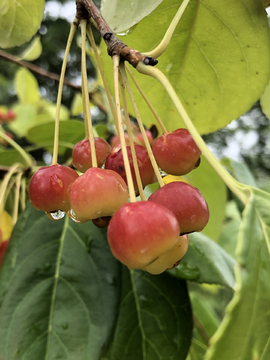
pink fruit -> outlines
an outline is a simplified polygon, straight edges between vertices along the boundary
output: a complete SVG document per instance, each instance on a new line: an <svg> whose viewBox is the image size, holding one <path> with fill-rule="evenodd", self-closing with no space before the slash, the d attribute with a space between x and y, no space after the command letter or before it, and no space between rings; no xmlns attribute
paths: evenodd
<svg viewBox="0 0 270 360"><path fill-rule="evenodd" d="M184 175L191 171L199 165L201 152L194 141L189 132L185 129L178 129L174 131L164 134L155 141L153 145L152 150L158 165L162 170L169 174L174 175Z"/></svg>
<svg viewBox="0 0 270 360"><path fill-rule="evenodd" d="M172 248L175 244L179 236L180 230L179 225L174 215L167 209L161 205L145 201L129 203L122 206L111 219L108 229L108 241L112 252L115 257L131 269L141 269L148 265L160 256Z"/></svg>
<svg viewBox="0 0 270 360"><path fill-rule="evenodd" d="M41 168L35 172L30 181L29 188L29 194L30 200L34 208L44 211L49 212L53 212L60 210L67 212L70 208L69 197L69 191L73 182L79 177L76 171L66 166L57 164Z"/></svg>
<svg viewBox="0 0 270 360"><path fill-rule="evenodd" d="M139 144L140 145L145 146L145 144L142 133L138 133L135 137L135 142ZM147 137L150 145L152 145L154 140L153 141L153 137L151 131L147 130L145 130L146 134Z"/></svg>
<svg viewBox="0 0 270 360"><path fill-rule="evenodd" d="M188 235L184 235L178 237L177 241L173 247L165 253L163 254L151 263L142 269L143 270L148 272L152 274L159 274L165 271L173 268L177 266L182 258L184 256L188 249Z"/></svg>
<svg viewBox="0 0 270 360"><path fill-rule="evenodd" d="M115 135L111 138L110 142L111 146L111 148L113 148L120 144L120 139L119 135ZM130 141L129 143L129 137L127 133L125 133L125 137L126 145L129 145Z"/></svg>
<svg viewBox="0 0 270 360"><path fill-rule="evenodd" d="M70 190L70 203L72 211L72 215L78 222L84 222L102 217L112 216L122 205L128 201L128 190L125 181L115 171L96 168L90 168L74 182Z"/></svg>
<svg viewBox="0 0 270 360"><path fill-rule="evenodd" d="M140 175L143 187L156 181L155 173L153 168L146 148L140 145L135 145L135 150L137 158ZM108 157L105 164L105 168L112 170L118 173L125 181L127 183L126 173L125 170L123 156L121 146L118 146L113 149L111 154ZM130 146L127 146L128 159L130 164L132 177L134 184L135 192L138 188L132 157L131 150Z"/></svg>
<svg viewBox="0 0 270 360"><path fill-rule="evenodd" d="M89 139L84 139L75 145L73 151L72 156L73 160L73 164L80 172L84 172L89 169L92 165L91 150ZM111 147L104 139L96 137L95 140L95 146L97 161L97 166L101 168L111 151Z"/></svg>
<svg viewBox="0 0 270 360"><path fill-rule="evenodd" d="M204 198L198 189L184 182L176 181L177 182L172 182L165 185L156 191L149 197L148 201L154 202L164 206L170 210L176 217L179 223L182 234L190 233L196 231L201 231L206 225L209 219L209 211L208 206Z"/></svg>

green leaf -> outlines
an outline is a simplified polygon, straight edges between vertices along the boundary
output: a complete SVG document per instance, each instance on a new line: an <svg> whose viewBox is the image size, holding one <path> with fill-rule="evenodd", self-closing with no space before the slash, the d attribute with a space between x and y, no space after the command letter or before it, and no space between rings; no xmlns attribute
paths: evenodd
<svg viewBox="0 0 270 360"><path fill-rule="evenodd" d="M165 273L158 276L149 274L141 271L129 271L122 266L122 297L119 314L111 351L111 359L118 360L147 360L163 360L167 359L176 360L185 360L190 344L192 332L192 318L191 309L185 282L172 277Z"/></svg>
<svg viewBox="0 0 270 360"><path fill-rule="evenodd" d="M151 13L163 0L158 0L146 1L142 0L132 1L127 6L127 2L124 0L103 0L101 4L101 12L103 16L113 31L118 33L124 30L128 29L139 22L145 17Z"/></svg>
<svg viewBox="0 0 270 360"><path fill-rule="evenodd" d="M85 134L85 129L83 121L73 120L67 121L61 121L59 126L59 142L65 142L67 146L72 148L75 144L84 138ZM28 131L27 136L27 140L33 143L47 147L52 147L54 143L54 137L55 123L52 121L43 124L34 126ZM62 153L67 148L64 146L59 146L59 152Z"/></svg>
<svg viewBox="0 0 270 360"><path fill-rule="evenodd" d="M253 175L248 167L245 163L238 162L228 158L224 158L223 160L222 158L222 163L224 164L237 180L243 184L251 186L256 188L257 186L255 179Z"/></svg>
<svg viewBox="0 0 270 360"><path fill-rule="evenodd" d="M13 131L20 137L21 137L25 136L28 130L29 129L35 124L35 120L37 111L37 105L35 104L18 104L13 107L13 109L16 113L16 120L10 123L9 123L8 127Z"/></svg>
<svg viewBox="0 0 270 360"><path fill-rule="evenodd" d="M40 98L39 91L38 83L36 79L28 69L22 68L17 71L17 72L15 76L15 86L18 98L22 104L33 104L38 103Z"/></svg>
<svg viewBox="0 0 270 360"><path fill-rule="evenodd" d="M44 4L44 0L2 0L0 8L0 46L3 48L18 46L30 40L35 34L39 28L43 18Z"/></svg>
<svg viewBox="0 0 270 360"><path fill-rule="evenodd" d="M177 267L169 271L169 273L175 276L200 283L206 283L223 285L234 289L234 272L235 260L213 241L201 233L194 233L189 235L189 246L188 250Z"/></svg>
<svg viewBox="0 0 270 360"><path fill-rule="evenodd" d="M240 230L241 222L240 220L233 220L224 225L224 226L218 240L218 244L229 254L233 257L235 258L235 252L237 243L238 235Z"/></svg>
<svg viewBox="0 0 270 360"><path fill-rule="evenodd" d="M90 222L83 224L76 224L67 217L61 221L55 222L49 220L44 213L33 209L30 204L17 223L8 247L0 275L0 346L1 360L73 359L98 360L108 345L115 324L119 299L120 271L119 264L112 255L106 239L106 232L97 228Z"/></svg>
<svg viewBox="0 0 270 360"><path fill-rule="evenodd" d="M187 360L202 360L204 359L204 355L207 349L207 346L201 342L194 338L193 337L192 342L189 354L187 358Z"/></svg>
<svg viewBox="0 0 270 360"><path fill-rule="evenodd" d="M27 166L30 164L26 164L25 160L22 156L17 150L11 149L0 149L0 165L5 166L11 166L16 163L20 163Z"/></svg>
<svg viewBox="0 0 270 360"><path fill-rule="evenodd" d="M269 27L266 14L261 1L248 0L242 1L226 0L221 3L215 0L193 1L189 3L164 54L160 56L157 67L166 75L177 93L198 131L202 134L212 132L227 125L231 121L244 113L257 101L268 82L270 67ZM179 0L164 0L149 16L145 18L125 35L120 37L123 42L132 48L144 52L151 50L159 44L181 3ZM137 73L132 69L139 83L169 131L184 126L176 110L164 89L155 79ZM133 85L134 94L143 122L149 128L156 120ZM103 42L102 47L104 68L112 88L113 79L111 59L105 54L106 50ZM129 111L134 115L131 106Z"/></svg>
<svg viewBox="0 0 270 360"><path fill-rule="evenodd" d="M200 166L196 169L192 171L186 176L190 184L198 188L206 200L208 205L210 214L209 221L205 228L203 229L203 233L213 240L217 240L220 234L225 214L225 209L227 197L227 191L226 187L224 183L220 178L212 167L205 158L201 155L201 162Z"/></svg>
<svg viewBox="0 0 270 360"><path fill-rule="evenodd" d="M210 348L206 357L207 360L223 360L227 359L248 360L258 359L263 360L269 359L270 355L270 349L269 345L270 341L269 331L270 325L270 307L269 303L270 293L269 277L270 269L269 255L257 214L258 210L258 201L257 195L252 195L243 215L243 221L237 247L237 259L239 263L236 267L236 292L234 298L228 306L226 315L220 327L212 339Z"/></svg>
<svg viewBox="0 0 270 360"><path fill-rule="evenodd" d="M21 59L31 61L35 60L39 58L42 52L42 45L40 41L40 36L36 36L31 42L29 45L19 57Z"/></svg>

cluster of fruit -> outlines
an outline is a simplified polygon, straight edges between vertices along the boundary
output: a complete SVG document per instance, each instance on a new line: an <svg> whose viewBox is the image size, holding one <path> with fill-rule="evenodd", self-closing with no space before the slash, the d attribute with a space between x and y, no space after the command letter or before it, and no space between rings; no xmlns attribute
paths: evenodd
<svg viewBox="0 0 270 360"><path fill-rule="evenodd" d="M79 176L77 172L69 167L57 164L40 168L32 177L29 186L29 195L32 205L37 209L44 211L53 219L60 219L65 211L74 221L82 223L91 220L99 227L108 227L108 241L115 257L131 269L142 269L154 274L158 274L177 265L188 249L188 234L195 231L201 231L207 223L209 218L208 206L200 191L185 182L176 181L163 186L151 195L147 201L128 202L129 195L121 144L116 145L111 151L111 146L103 139L95 138L95 143L97 167L92 167L90 142L88 138L79 142L73 149L73 164L83 174ZM156 139L152 148L154 156L160 169L170 174L177 175L184 175L199 165L201 152L186 129L179 129L167 133ZM156 181L156 176L147 151L144 146L135 144L135 149L140 176L143 187ZM138 190L131 152L129 144L127 150L128 158L135 190Z"/></svg>
<svg viewBox="0 0 270 360"><path fill-rule="evenodd" d="M13 110L9 110L6 112L0 111L0 124L7 123L12 121L16 119L16 114Z"/></svg>

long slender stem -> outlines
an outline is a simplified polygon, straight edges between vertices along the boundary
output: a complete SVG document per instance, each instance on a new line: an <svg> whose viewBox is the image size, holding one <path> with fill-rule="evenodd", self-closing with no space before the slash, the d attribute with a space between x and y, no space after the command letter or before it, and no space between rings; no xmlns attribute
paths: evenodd
<svg viewBox="0 0 270 360"><path fill-rule="evenodd" d="M15 195L14 202L13 213L12 218L14 226L16 222L17 222L19 209L20 193L21 180L22 176L22 172L20 172L16 175L15 188Z"/></svg>
<svg viewBox="0 0 270 360"><path fill-rule="evenodd" d="M124 81L121 74L120 75L119 79L120 77L121 90L122 98L124 109L125 117L125 121L127 128L129 138L132 157L135 174L141 200L144 201L145 199L145 195L144 195L142 183L140 175L138 163L136 153L131 127L128 109L127 98L126 98ZM123 64L120 64L120 69L122 65Z"/></svg>
<svg viewBox="0 0 270 360"><path fill-rule="evenodd" d="M30 167L33 165L34 160L32 160L31 156L18 144L12 139L6 135L3 131L1 127L0 128L0 137L7 141L12 147L18 151L25 161L27 166Z"/></svg>
<svg viewBox="0 0 270 360"><path fill-rule="evenodd" d="M2 204L5 194L7 187L11 178L13 174L17 172L21 172L22 170L22 166L20 163L16 163L12 166L11 166L9 170L6 175L5 175L0 187L0 205Z"/></svg>
<svg viewBox="0 0 270 360"><path fill-rule="evenodd" d="M162 130L164 134L167 134L168 132L165 126L160 118L157 113L153 106L150 102L146 95L143 91L141 87L137 81L131 70L130 70L128 66L125 67L132 80L143 98L153 114L158 123Z"/></svg>
<svg viewBox="0 0 270 360"><path fill-rule="evenodd" d="M87 34L89 38L91 45L93 49L98 66L102 79L105 90L109 103L110 107L113 117L114 121L117 127L117 115L115 110L115 106L114 106L109 88L105 75L102 65L98 50L95 42L91 27L91 24L88 24L87 27Z"/></svg>
<svg viewBox="0 0 270 360"><path fill-rule="evenodd" d="M160 174L158 166L155 159L150 145L140 116L139 111L137 106L130 86L125 69L124 65L123 67L120 68L121 73L123 77L125 84L127 90L134 110L140 130L142 134L145 145L152 165L155 172L155 174L159 183L160 187L164 186L164 182Z"/></svg>
<svg viewBox="0 0 270 360"><path fill-rule="evenodd" d="M178 112L197 145L200 149L205 157L211 165L221 178L236 196L245 204L247 203L247 195L244 188L227 172L216 158L210 151L201 137L197 130L193 124L181 102L172 86L167 78L159 69L147 66L141 62L138 64L137 69L140 73L151 76L157 79L163 86L167 92L175 106Z"/></svg>
<svg viewBox="0 0 270 360"><path fill-rule="evenodd" d="M58 152L59 131L60 111L61 101L62 97L62 93L64 80L66 67L69 53L72 41L74 37L79 22L78 19L75 19L71 26L64 57L61 72L59 85L58 92L56 108L55 128L54 139L54 147L53 154L52 165L57 164Z"/></svg>
<svg viewBox="0 0 270 360"><path fill-rule="evenodd" d="M144 53L144 55L149 56L153 56L151 57L157 58L162 55L162 54L166 49L169 44L176 27L178 24L190 0L184 0L178 10L175 16L165 34L162 40L158 46L156 48L149 52Z"/></svg>
<svg viewBox="0 0 270 360"><path fill-rule="evenodd" d="M26 205L26 181L25 177L22 177L21 182L21 189L20 202L21 210L23 211L25 209Z"/></svg>
<svg viewBox="0 0 270 360"><path fill-rule="evenodd" d="M112 57L113 60L114 76L115 98L117 114L119 134L122 151L125 169L129 191L130 199L131 202L136 202L136 198L133 181L127 152L125 139L122 120L120 103L119 92L119 65L120 57L116 55Z"/></svg>
<svg viewBox="0 0 270 360"><path fill-rule="evenodd" d="M82 49L82 58L81 56L82 63L81 68L82 66L82 82L83 96L84 108L85 114L84 112L85 121L87 124L90 144L91 152L92 167L97 167L97 161L94 136L90 109L89 102L88 89L88 85L86 65L86 30L87 20L81 20L81 27Z"/></svg>

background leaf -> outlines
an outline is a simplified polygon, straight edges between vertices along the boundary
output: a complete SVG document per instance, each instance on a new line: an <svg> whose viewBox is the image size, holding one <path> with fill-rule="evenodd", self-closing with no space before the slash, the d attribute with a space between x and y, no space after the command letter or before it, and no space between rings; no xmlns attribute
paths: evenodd
<svg viewBox="0 0 270 360"><path fill-rule="evenodd" d="M269 339L270 321L270 308L269 304L270 290L268 275L270 270L269 254L266 248L266 244L256 212L254 201L254 196L252 196L249 203L244 212L243 220L237 248L237 259L239 263L236 267L236 292L233 299L227 309L227 313L220 327L212 339L212 344L206 356L206 360L225 359L252 360L256 358L262 360L268 359L270 355Z"/></svg>
<svg viewBox="0 0 270 360"><path fill-rule="evenodd" d="M50 359L75 359L94 360L99 358L108 345L116 318L117 312L119 289L119 264L111 254L106 237L106 232L97 228L90 222L79 225L73 222L67 217L63 220L56 222L50 221L43 212L37 211L30 204L17 223L6 254L0 276L0 346L1 360L31 359L35 360L43 358Z"/></svg>
<svg viewBox="0 0 270 360"><path fill-rule="evenodd" d="M197 1L190 2L176 29L168 47L164 53L159 59L158 68L165 73L184 105L198 131L202 134L212 132L227 125L231 121L244 113L257 101L268 82L270 65L269 28L266 13L261 1L248 0L243 1L227 0L223 1L222 5L216 0ZM142 52L148 51L156 47L161 40L181 3L179 0L164 0L153 12L123 36L120 39L129 46ZM162 86L154 79L137 73L132 69L138 81L154 107L170 131L183 126L179 116ZM135 98L138 104L143 122L149 127L156 121L136 90L134 90ZM102 43L103 63L111 85L113 77L111 59L107 56L104 43ZM133 115L133 110L131 106L130 111Z"/></svg>
<svg viewBox="0 0 270 360"><path fill-rule="evenodd" d="M28 61L32 61L38 59L42 52L42 45L40 40L40 36L36 36L31 42L29 45L18 58L26 60Z"/></svg>
<svg viewBox="0 0 270 360"><path fill-rule="evenodd" d="M128 7L126 0L103 0L101 4L101 12L103 16L113 31L118 33L131 27L136 24L153 11L163 0L150 0L146 1L142 0L133 1L129 2Z"/></svg>
<svg viewBox="0 0 270 360"><path fill-rule="evenodd" d="M20 102L24 104L28 104L37 103L40 99L38 83L35 77L28 69L22 68L17 71L15 78L15 86L18 98L19 98Z"/></svg>
<svg viewBox="0 0 270 360"><path fill-rule="evenodd" d="M200 283L204 283L217 284L229 287L233 289L235 280L234 277L234 267L236 263L235 260L218 245L213 241L201 233L193 233L189 235L189 246L188 250L177 267L169 271L173 275L182 278Z"/></svg>
<svg viewBox="0 0 270 360"><path fill-rule="evenodd" d="M124 267L122 267L122 298L120 306L120 310L111 352L111 358L115 360L144 360L149 359L154 360L158 359L184 360L187 354L191 340L192 326L191 309L185 282L172 277L165 273L158 276L149 274L142 271L129 271Z"/></svg>
<svg viewBox="0 0 270 360"><path fill-rule="evenodd" d="M43 18L44 4L44 0L2 0L0 10L0 46L4 48L12 47L20 45L30 40L35 34L39 28Z"/></svg>

